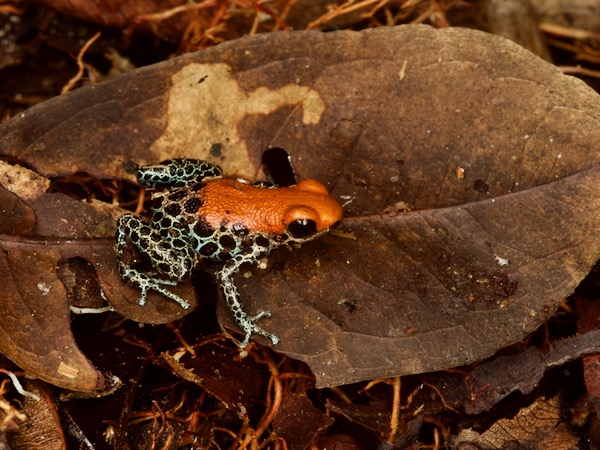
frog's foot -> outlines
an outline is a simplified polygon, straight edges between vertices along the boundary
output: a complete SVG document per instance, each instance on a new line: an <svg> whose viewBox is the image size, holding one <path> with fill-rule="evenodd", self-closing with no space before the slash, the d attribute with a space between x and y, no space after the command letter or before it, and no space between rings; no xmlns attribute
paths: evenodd
<svg viewBox="0 0 600 450"><path fill-rule="evenodd" d="M238 269L243 260L231 260L220 272L219 270L216 275L219 282L228 307L239 327L244 331L245 335L243 340L239 346L242 348L246 348L253 334L258 334L270 339L273 345L279 344L279 338L274 334L268 332L257 325L258 321L265 317L271 317L271 311L262 311L254 316L252 316L245 312L241 303L239 293L233 281L232 276Z"/></svg>
<svg viewBox="0 0 600 450"><path fill-rule="evenodd" d="M246 315L245 317L236 317L238 323L245 333L244 340L239 344L240 348L246 348L253 334L258 334L270 339L273 345L277 345L279 342L278 336L263 329L256 324L262 318L271 316L271 311L260 311L257 315L253 316Z"/></svg>
<svg viewBox="0 0 600 450"><path fill-rule="evenodd" d="M163 284L175 286L178 283L171 280L165 280L157 279L155 283L145 290L151 289L176 302L184 309L188 309L190 306L189 302L165 288L160 285ZM140 298L139 305L143 306L145 303L145 295L143 289ZM142 294L144 298L142 303Z"/></svg>
<svg viewBox="0 0 600 450"><path fill-rule="evenodd" d="M148 274L140 272L134 269L129 268L125 268L122 274L122 277L127 279L140 289L141 292L138 304L141 306L145 305L147 297L147 292L151 290L155 291L176 302L184 309L188 309L190 305L187 301L163 287L163 285L176 286L178 283L174 280L156 278Z"/></svg>

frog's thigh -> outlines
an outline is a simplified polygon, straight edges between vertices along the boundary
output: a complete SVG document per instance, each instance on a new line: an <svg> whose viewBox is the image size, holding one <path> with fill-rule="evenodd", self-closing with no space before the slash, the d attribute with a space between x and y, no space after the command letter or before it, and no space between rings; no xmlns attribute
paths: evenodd
<svg viewBox="0 0 600 450"><path fill-rule="evenodd" d="M140 237L138 231L142 226L148 226L142 219L132 214L125 214L118 219L117 224L117 228L116 243L118 256L121 257L127 243L127 239L133 243L136 248L140 249Z"/></svg>
<svg viewBox="0 0 600 450"><path fill-rule="evenodd" d="M192 245L188 238L178 230L170 230L170 233L166 237L155 229L151 229L150 233L148 237L149 244L144 253L149 257L152 264L157 270L171 278L182 281L190 277L194 264L195 254Z"/></svg>
<svg viewBox="0 0 600 450"><path fill-rule="evenodd" d="M180 281L187 279L190 275L194 264L195 256L191 244L181 231L174 229L169 231L166 237L157 229L137 216L127 215L119 224L120 231L126 235L142 255L148 258L153 267L170 278Z"/></svg>

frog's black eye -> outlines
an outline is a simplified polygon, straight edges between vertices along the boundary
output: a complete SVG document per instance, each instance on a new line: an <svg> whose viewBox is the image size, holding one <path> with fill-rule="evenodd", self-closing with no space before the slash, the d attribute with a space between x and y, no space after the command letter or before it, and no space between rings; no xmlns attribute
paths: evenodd
<svg viewBox="0 0 600 450"><path fill-rule="evenodd" d="M293 237L301 239L305 238L309 238L317 232L317 226L315 221L308 219L304 218L292 221L288 226L288 230Z"/></svg>

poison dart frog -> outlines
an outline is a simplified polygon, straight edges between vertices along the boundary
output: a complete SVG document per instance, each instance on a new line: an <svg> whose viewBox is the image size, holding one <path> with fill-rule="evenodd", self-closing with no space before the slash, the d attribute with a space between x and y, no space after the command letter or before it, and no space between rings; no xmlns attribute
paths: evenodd
<svg viewBox="0 0 600 450"><path fill-rule="evenodd" d="M153 290L175 301L186 310L190 304L164 286L174 286L190 277L193 268L204 259L222 264L216 272L216 277L230 311L245 335L239 347L246 348L253 333L268 337L275 346L280 341L277 336L259 327L257 323L261 318L270 316L270 311L263 311L252 317L244 311L233 277L243 263L255 263L279 246L309 241L322 236L342 219L342 208L329 194L325 186L316 180L306 180L289 187L266 186L239 179L224 178L221 168L205 161L192 159L170 159L155 165L138 167L136 171L137 180L141 185L152 189L152 218L148 218L125 214L118 219L115 248L120 276L140 289L139 305L145 305L148 290ZM127 262L126 253L129 241L148 260L156 271L147 273L134 267Z"/></svg>

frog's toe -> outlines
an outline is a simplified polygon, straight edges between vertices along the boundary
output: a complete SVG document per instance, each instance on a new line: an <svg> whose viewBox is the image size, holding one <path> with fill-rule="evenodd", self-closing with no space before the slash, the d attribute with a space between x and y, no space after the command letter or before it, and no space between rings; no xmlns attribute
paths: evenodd
<svg viewBox="0 0 600 450"><path fill-rule="evenodd" d="M279 342L278 336L265 330L257 325L255 324L261 319L267 317L271 317L271 311L267 310L263 310L265 311L260 311L253 317L251 330L251 334L258 334L270 339L273 345L277 345ZM244 340L249 340L249 336Z"/></svg>
<svg viewBox="0 0 600 450"><path fill-rule="evenodd" d="M140 287L140 295L138 303L139 306L143 306L146 304L147 296L148 286L143 285L141 286Z"/></svg>
<svg viewBox="0 0 600 450"><path fill-rule="evenodd" d="M169 285L174 286L178 283L171 280L153 279L146 279L143 283L139 283L139 287L141 291L140 297L138 302L139 306L144 306L146 302L147 297L147 293L149 290L153 290L172 300L176 302L184 309L188 309L190 305L186 300L164 288L162 285Z"/></svg>
<svg viewBox="0 0 600 450"><path fill-rule="evenodd" d="M278 345L279 341L280 341L278 336L274 334L269 333L268 337L271 339L272 343L272 345Z"/></svg>
<svg viewBox="0 0 600 450"><path fill-rule="evenodd" d="M253 334L258 334L270 339L273 345L277 345L279 342L279 338L278 336L263 329L255 324L253 324L245 330L245 335L244 340L240 343L239 348L246 348ZM254 317L254 319L270 315L270 312L266 311L267 314L261 313Z"/></svg>
<svg viewBox="0 0 600 450"><path fill-rule="evenodd" d="M184 309L188 309L191 305L185 300L179 296L159 286L157 286L153 289L166 297L176 302Z"/></svg>
<svg viewBox="0 0 600 450"><path fill-rule="evenodd" d="M147 289L151 289L178 303L183 309L187 309L191 306L187 301L162 286L164 285L175 286L179 283L177 281L161 278L149 278L149 283Z"/></svg>
<svg viewBox="0 0 600 450"><path fill-rule="evenodd" d="M257 326L254 327L256 328L252 331L256 334L259 334L265 337L270 339L273 345L277 345L279 343L279 339L278 336L263 329Z"/></svg>
<svg viewBox="0 0 600 450"><path fill-rule="evenodd" d="M271 317L272 314L271 311L267 310L263 311L260 311L259 313L252 317L253 321L256 322L263 318L267 317Z"/></svg>

